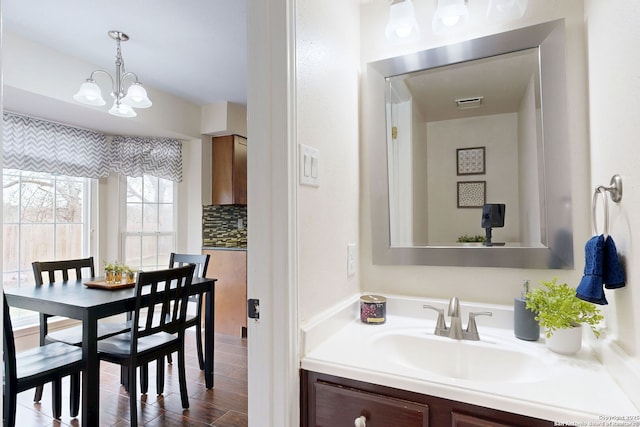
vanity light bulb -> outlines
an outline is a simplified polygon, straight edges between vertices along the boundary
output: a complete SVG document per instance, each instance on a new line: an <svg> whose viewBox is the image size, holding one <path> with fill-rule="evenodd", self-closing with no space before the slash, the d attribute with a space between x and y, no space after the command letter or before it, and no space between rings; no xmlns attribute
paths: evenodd
<svg viewBox="0 0 640 427"><path fill-rule="evenodd" d="M419 37L419 30L415 16L415 12L413 4L411 0L405 0L401 2L395 2L391 5L389 15L389 21L385 31L388 39L393 41L406 40Z"/></svg>
<svg viewBox="0 0 640 427"><path fill-rule="evenodd" d="M461 29L465 26L469 18L469 14L468 9L464 0L438 0L437 7L432 20L432 29L435 34L443 34L452 32L456 30Z"/></svg>
<svg viewBox="0 0 640 427"><path fill-rule="evenodd" d="M515 5L515 0L503 0L498 2L497 1L496 7L498 11L503 12L507 12L511 10Z"/></svg>
<svg viewBox="0 0 640 427"><path fill-rule="evenodd" d="M456 25L460 20L460 16L458 15L454 15L452 16L446 16L442 18L442 22L445 26L450 27L452 27Z"/></svg>
<svg viewBox="0 0 640 427"><path fill-rule="evenodd" d="M401 38L405 38L411 35L412 30L412 26L402 26L395 29L395 31L396 35Z"/></svg>
<svg viewBox="0 0 640 427"><path fill-rule="evenodd" d="M527 8L528 0L490 0L487 15L490 19L497 20L511 20L521 18L524 14Z"/></svg>

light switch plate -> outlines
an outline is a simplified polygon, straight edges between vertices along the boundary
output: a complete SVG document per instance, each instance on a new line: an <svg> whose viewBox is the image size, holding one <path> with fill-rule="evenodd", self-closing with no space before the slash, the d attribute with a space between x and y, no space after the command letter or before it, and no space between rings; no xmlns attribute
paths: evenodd
<svg viewBox="0 0 640 427"><path fill-rule="evenodd" d="M299 144L299 181L301 185L305 185L319 187L319 150L303 144Z"/></svg>

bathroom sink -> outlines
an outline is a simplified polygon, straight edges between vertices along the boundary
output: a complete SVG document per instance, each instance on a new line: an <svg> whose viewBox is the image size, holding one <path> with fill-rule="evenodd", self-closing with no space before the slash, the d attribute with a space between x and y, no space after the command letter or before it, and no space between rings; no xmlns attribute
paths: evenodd
<svg viewBox="0 0 640 427"><path fill-rule="evenodd" d="M402 331L390 331L376 336L371 342L373 354L388 363L400 365L410 369L414 374L434 375L450 379L480 382L528 382L539 381L551 375L551 366L538 357L528 354L525 348L519 348L497 340L476 341L456 340L431 334L422 330L404 330Z"/></svg>

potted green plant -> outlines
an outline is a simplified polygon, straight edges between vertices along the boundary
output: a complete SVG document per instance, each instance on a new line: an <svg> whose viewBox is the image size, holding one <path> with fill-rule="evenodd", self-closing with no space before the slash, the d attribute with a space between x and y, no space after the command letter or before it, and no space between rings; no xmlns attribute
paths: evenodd
<svg viewBox="0 0 640 427"><path fill-rule="evenodd" d="M105 279L106 284L110 284L114 282L115 268L115 267L114 263L105 261L104 265Z"/></svg>
<svg viewBox="0 0 640 427"><path fill-rule="evenodd" d="M483 243L486 241L486 237L482 235L476 235L470 236L465 234L458 237L457 240L458 243Z"/></svg>
<svg viewBox="0 0 640 427"><path fill-rule="evenodd" d="M128 265L124 265L123 268L123 273L122 273L126 283L128 284L135 283L135 273Z"/></svg>
<svg viewBox="0 0 640 427"><path fill-rule="evenodd" d="M123 268L124 267L120 262L116 261L112 264L114 264L114 282L117 283L121 283L122 280Z"/></svg>
<svg viewBox="0 0 640 427"><path fill-rule="evenodd" d="M576 297L576 289L569 286L565 283L557 283L557 277L550 281L540 281L544 288L539 288L529 291L526 295L526 307L536 313L536 319L544 329L547 340L547 344L552 351L565 354L573 354L581 348L582 324L587 324L598 338L600 334L597 326L603 318L598 308L593 304Z"/></svg>

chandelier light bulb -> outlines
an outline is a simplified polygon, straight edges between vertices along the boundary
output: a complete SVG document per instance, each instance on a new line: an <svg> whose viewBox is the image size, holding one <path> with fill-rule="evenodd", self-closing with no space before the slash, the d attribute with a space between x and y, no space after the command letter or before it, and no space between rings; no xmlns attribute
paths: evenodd
<svg viewBox="0 0 640 427"><path fill-rule="evenodd" d="M114 101L113 105L108 112L112 115L119 117L131 118L137 116L137 114L131 106L122 103L118 104L118 101Z"/></svg>
<svg viewBox="0 0 640 427"><path fill-rule="evenodd" d="M129 88L125 97L122 99L122 103L130 106L136 108L149 108L152 104L147 95L147 93L143 86L138 82L134 82Z"/></svg>
<svg viewBox="0 0 640 427"><path fill-rule="evenodd" d="M80 87L79 91L75 94L73 98L77 101L88 105L101 106L105 105L106 103L102 96L101 91L98 85L91 79L87 79Z"/></svg>

